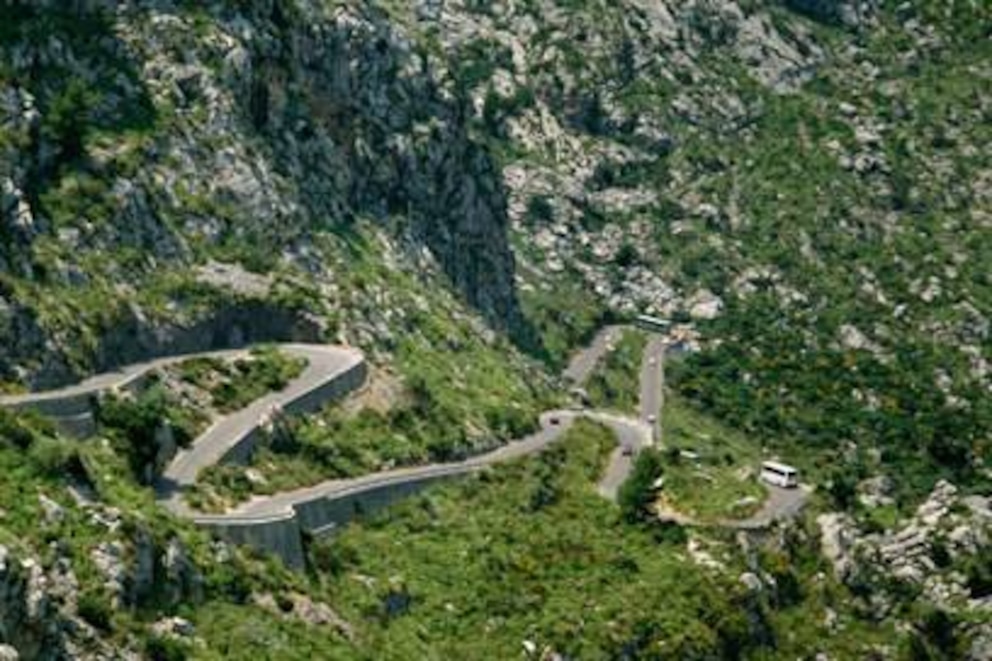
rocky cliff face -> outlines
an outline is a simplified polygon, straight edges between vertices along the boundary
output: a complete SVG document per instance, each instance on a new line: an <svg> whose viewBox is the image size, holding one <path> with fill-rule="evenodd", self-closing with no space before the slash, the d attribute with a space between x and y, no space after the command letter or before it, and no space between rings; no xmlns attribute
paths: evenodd
<svg viewBox="0 0 992 661"><path fill-rule="evenodd" d="M130 649L134 645L108 640L109 617L114 612L136 609L149 603L164 603L176 608L180 604L195 605L203 599L204 578L179 537L157 541L143 523L136 524L117 509L91 503L85 506L85 525L100 531L102 541L92 547L85 558L74 554L69 543L53 542L44 558L0 544L0 659L130 659L141 657ZM41 525L47 531L65 530L66 521L79 515L43 495L39 497L43 514Z"/></svg>
<svg viewBox="0 0 992 661"><path fill-rule="evenodd" d="M387 228L410 257L435 263L454 289L497 329L517 333L522 327L513 281L513 258L508 246L505 192L491 155L468 135L464 102L443 86L430 59L397 33L383 14L360 2L330 10L321 3L254 2L244 10L222 2L198 9L159 3L82 3L71 9L36 9L27 3L4 7L1 49L6 66L0 79L0 176L2 186L0 267L6 275L2 310L7 342L0 358L9 379L25 375L38 385L62 379L75 370L123 358L116 348L131 345L152 352L215 343L213 328L224 328L223 318L246 308L244 298L189 277L189 268L211 256L246 263L255 270L304 273L321 281L333 280L313 235L330 232L347 233L354 220L366 217ZM301 335L292 310L263 330L244 330L245 339ZM165 288L164 300L150 301L148 291Z"/></svg>
<svg viewBox="0 0 992 661"><path fill-rule="evenodd" d="M458 291L496 327L510 330L520 322L513 289L513 259L508 247L505 195L500 175L487 151L468 136L466 103L446 89L429 57L419 52L380 15L366 8L339 9L329 18L316 6L299 5L289 17L283 3L259 3L255 9L255 23L268 29L225 57L231 65L239 104L274 154L277 168L294 182L311 226L329 218L347 219L355 214L384 219L395 216L410 224L405 238L430 249Z"/></svg>
<svg viewBox="0 0 992 661"><path fill-rule="evenodd" d="M840 23L849 27L860 27L868 21L876 8L877 2L871 1L867 2L860 0L787 0L786 4L798 11L803 12L817 19L831 23Z"/></svg>
<svg viewBox="0 0 992 661"><path fill-rule="evenodd" d="M36 560L16 558L6 547L0 546L0 639L8 643L0 646L0 658L8 659L29 658L59 658L62 653L63 645L60 635L61 624L55 609L50 601L47 580Z"/></svg>
<svg viewBox="0 0 992 661"><path fill-rule="evenodd" d="M834 513L820 515L816 521L820 525L822 554L832 564L835 575L853 590L867 615L876 621L902 617L898 611L907 597L962 616L958 635L967 641L962 647L969 659L985 659L992 648L992 585L989 558L992 551L992 499L980 496L962 496L954 485L941 480L911 517L884 531L872 533L859 527L849 515Z"/></svg>

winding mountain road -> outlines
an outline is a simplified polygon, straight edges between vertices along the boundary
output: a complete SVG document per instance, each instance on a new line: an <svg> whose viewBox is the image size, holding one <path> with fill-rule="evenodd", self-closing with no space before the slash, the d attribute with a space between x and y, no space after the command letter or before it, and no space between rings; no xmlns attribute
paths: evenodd
<svg viewBox="0 0 992 661"><path fill-rule="evenodd" d="M648 436L647 430L635 421L593 412L583 412L572 410L549 411L541 416L541 428L533 434L510 443L490 452L461 461L400 468L354 478L330 480L314 486L280 493L272 496L256 497L223 515L241 518L259 517L263 518L276 516L302 503L323 499L333 500L364 491L405 482L422 482L472 473L500 463L528 456L543 451L559 440L578 418L583 417L608 425L625 442L638 446L644 443ZM615 495L616 487L627 477L623 467L614 468L612 464L604 476L600 491L606 495ZM603 487L607 484L611 485L609 489Z"/></svg>
<svg viewBox="0 0 992 661"><path fill-rule="evenodd" d="M620 486L629 474L637 450L652 443L652 427L644 420L602 412L572 409L545 412L540 419L540 430L531 435L512 441L496 450L460 461L400 468L354 478L329 480L313 486L263 497L256 497L228 512L230 516L241 518L276 516L300 504L323 498L332 500L362 491L405 482L420 482L471 473L496 464L541 452L558 440L578 418L583 417L605 424L617 435L619 442L613 453L599 485L599 493L614 500ZM610 345L620 338L622 327L616 326L604 329L588 347L578 352L572 359L568 378L585 380L609 349ZM642 378L642 398L656 398L662 386L660 369L644 369L645 373L656 374L656 378ZM656 353L645 352L644 365L657 365L661 357ZM625 446L633 450L629 455L623 452Z"/></svg>
<svg viewBox="0 0 992 661"><path fill-rule="evenodd" d="M311 487L254 499L222 515L203 516L189 508L180 497L184 488L194 485L200 471L219 462L247 457L254 444L254 436L276 410L295 413L311 411L360 387L364 379L364 356L355 349L325 345L291 344L278 345L281 351L306 360L306 368L283 390L265 395L240 410L217 420L187 448L180 450L168 464L155 486L159 501L175 513L198 519L269 517L285 513L296 504L321 497L329 498L385 484L456 475L475 471L494 464L540 452L559 439L579 416L605 423L617 434L620 444L612 456L600 485L600 492L611 499L628 474L637 449L652 443L652 429L646 418L659 400L662 386L659 368L664 346L651 344L662 348L645 354L641 383L642 419L593 411L571 410L554 411L543 414L539 431L493 451L458 462L402 468L350 479L334 479ZM137 389L146 377L158 370L196 358L236 359L250 355L246 348L186 354L159 358L97 375L76 384L49 391L0 397L0 406L16 409L33 409L53 417L91 416L94 399L109 392ZM574 383L583 383L620 338L625 327L610 325L599 332L589 346L574 355L564 375ZM343 383L342 378L360 369L360 377ZM625 446L634 450L629 454L622 451Z"/></svg>
<svg viewBox="0 0 992 661"><path fill-rule="evenodd" d="M563 373L565 379L576 385L580 385L587 381L599 362L616 344L621 338L626 327L621 325L609 325L597 332L588 346L576 352L572 357Z"/></svg>
<svg viewBox="0 0 992 661"><path fill-rule="evenodd" d="M640 418L652 427L653 440L656 445L662 445L662 437L661 414L664 403L664 365L665 355L668 346L666 338L652 334L647 344L642 361L640 380L640 397L639 408Z"/></svg>
<svg viewBox="0 0 992 661"><path fill-rule="evenodd" d="M660 367L665 349L659 338L653 338L643 360L641 379L641 419L599 412L570 410L549 412L541 417L541 429L535 434L512 442L494 451L458 462L403 468L351 479L331 480L316 486L254 500L233 510L231 515L271 514L318 494L330 496L367 485L439 474L459 474L541 451L558 439L579 416L603 422L617 433L620 443L600 484L602 493L612 497L629 472L632 456L622 453L622 447L638 448L652 443L652 431L647 417L659 411L663 386ZM238 453L240 445L276 411L296 412L300 409L314 409L360 385L357 381L336 391L320 392L365 362L364 356L357 350L343 347L305 344L282 344L278 348L291 356L304 359L307 363L302 373L282 390L264 395L245 408L219 419L187 448L179 451L166 467L156 487L160 500L172 510L185 514L192 514L179 498L182 489L194 485L199 472ZM251 355L247 349L234 349L163 357L93 376L79 383L49 391L0 397L0 406L17 409L34 409L50 415L91 406L94 398L106 393L136 387L144 378L158 370L196 358L235 359ZM563 375L574 383L583 383L620 338L624 330L624 326L607 326L598 333L588 347L576 352Z"/></svg>
<svg viewBox="0 0 992 661"><path fill-rule="evenodd" d="M285 389L262 396L245 408L220 419L172 459L155 485L158 501L174 513L218 530L255 529L256 533L234 535L267 550L277 549L297 567L302 561L298 530L300 511L323 503L326 507L354 502L364 494L405 493L436 480L475 472L496 464L541 452L562 437L578 418L587 418L608 426L619 438L598 485L598 492L613 500L627 477L641 448L661 443L660 411L663 404L665 339L652 335L645 350L640 370L639 414L635 417L583 409L549 411L541 416L539 431L484 454L456 462L400 468L355 478L330 480L310 487L255 498L223 514L209 515L192 510L182 499L182 490L195 484L199 471L222 461L243 461L250 456L261 430L277 411L291 414L311 412L361 387L366 379L366 360L360 351L344 347L302 344L278 345L283 352L306 360L306 367ZM78 384L48 392L0 397L0 405L17 409L33 408L44 414L67 418L91 414L95 396L116 390L137 389L145 377L156 370L197 357L230 359L249 355L247 350L225 350L160 358L93 377ZM576 353L562 376L574 384L584 384L604 356L613 349L626 327L610 326L601 330L587 348ZM292 520L296 532L287 537L285 530L272 528ZM312 530L334 528L335 522L308 528ZM783 506L790 511L798 508L792 500ZM351 515L335 513L343 521Z"/></svg>
<svg viewBox="0 0 992 661"><path fill-rule="evenodd" d="M252 445L251 438L275 411L303 412L316 410L329 401L343 395L355 388L347 387L320 393L346 375L365 365L364 355L358 350L334 346L299 344L284 344L279 348L291 356L304 359L307 363L301 374L280 391L270 393L256 400L246 407L218 420L194 441L189 448L180 450L167 466L155 489L160 497L172 510L185 511L179 495L183 488L194 485L201 470L224 460L234 453L244 457L251 452L251 447L242 448L242 444ZM365 378L363 371L360 379L355 379L352 385L357 388Z"/></svg>

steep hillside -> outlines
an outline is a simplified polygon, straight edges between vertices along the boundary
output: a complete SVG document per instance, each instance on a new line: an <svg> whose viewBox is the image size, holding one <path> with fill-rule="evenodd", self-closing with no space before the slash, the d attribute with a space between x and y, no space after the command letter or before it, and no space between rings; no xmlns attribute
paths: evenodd
<svg viewBox="0 0 992 661"><path fill-rule="evenodd" d="M788 451L797 443L825 452L882 453L881 465L864 458L858 473L908 468L910 479L900 485L906 498L921 496L936 480L934 466L963 481L986 481L991 429L988 276L990 197L990 9L983 3L676 3L589 3L526 3L497 10L445 5L420 32L458 54L452 65L476 98L474 132L501 156L525 307L549 338L592 302L584 292L595 291L602 306L621 313L644 310L687 323L680 336L700 336L704 349L677 372L676 386L697 403L738 425L762 434Z"/></svg>
<svg viewBox="0 0 992 661"><path fill-rule="evenodd" d="M336 273L356 223L367 217L389 232L412 268L437 272L497 329L524 333L513 284L513 259L507 244L504 190L490 156L467 136L461 100L444 92L426 60L372 7L329 9L314 4L253 3L245 13L232 4L132 7L118 11L34 9L31 2L4 5L0 38L2 95L0 178L3 182L3 258L6 342L3 362L8 380L45 384L152 352L262 338L356 335L350 324L331 324L324 311L342 309ZM211 260L241 265L218 273Z"/></svg>
<svg viewBox="0 0 992 661"><path fill-rule="evenodd" d="M720 493L719 512L759 490L744 466L773 453L797 465L816 489L808 515L788 529L750 535L629 521L595 493L594 479L614 441L602 428L581 426L561 449L436 491L309 549L309 572L301 575L213 540L154 506L146 438L181 412L134 401L146 436L128 437L129 416L79 445L58 438L48 421L0 413L0 658L438 658L669 658L988 658L992 644L989 502L992 464L992 5L981 0L523 0L213 0L14 0L0 4L0 391L43 389L150 356L291 340L356 345L369 355L374 381L352 401L286 425L286 438L260 451L253 466L218 466L202 481L198 504L220 508L254 493L478 453L532 430L539 412L565 400L557 375L570 353L607 322L644 312L673 320L670 338L683 352L666 363L675 447L660 462L711 448L710 473L689 462L669 474L672 502L707 512L718 504L704 492L715 475L729 475L743 486ZM587 394L602 406L631 410L642 337L630 335L594 376Z"/></svg>

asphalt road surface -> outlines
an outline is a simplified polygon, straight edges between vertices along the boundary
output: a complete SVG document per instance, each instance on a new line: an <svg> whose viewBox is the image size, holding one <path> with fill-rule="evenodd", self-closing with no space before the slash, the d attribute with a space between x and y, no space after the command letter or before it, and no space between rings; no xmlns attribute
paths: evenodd
<svg viewBox="0 0 992 661"><path fill-rule="evenodd" d="M660 519L686 526L715 527L745 530L753 530L767 528L777 521L787 521L796 517L805 505L812 491L810 487L802 485L796 488L784 488L766 484L769 495L759 511L744 519L721 519L713 521L699 521L688 515L671 511L661 513Z"/></svg>
<svg viewBox="0 0 992 661"><path fill-rule="evenodd" d="M621 338L625 327L617 325L605 327L598 332L588 346L576 352L571 359L563 374L565 378L576 385L580 385L586 381L592 373L599 362Z"/></svg>
<svg viewBox="0 0 992 661"><path fill-rule="evenodd" d="M646 347L642 363L640 379L640 401L639 405L640 419L652 427L652 439L655 444L660 446L662 442L661 431L661 416L664 399L664 361L667 344L665 338L652 334ZM656 417L654 422L650 421L652 416Z"/></svg>
<svg viewBox="0 0 992 661"><path fill-rule="evenodd" d="M332 346L296 344L279 345L282 351L292 356L305 359L307 364L302 373L281 391L270 393L254 401L247 407L218 420L187 449L180 451L167 466L163 474L164 480L180 487L194 485L200 470L218 463L246 434L261 424L274 411L323 386L364 361L364 356L357 350Z"/></svg>
<svg viewBox="0 0 992 661"><path fill-rule="evenodd" d="M550 411L542 415L539 431L488 453L457 462L402 468L350 479L330 480L315 486L253 499L223 515L208 517L213 520L253 518L285 513L293 504L322 496L332 498L388 484L470 473L495 464L541 452L561 437L579 416L605 424L615 432L619 442L597 487L602 496L613 499L630 473L637 454L643 447L660 443L660 416L663 400L665 339L652 335L644 353L640 376L640 409L637 417L581 410ZM180 501L181 490L195 483L199 471L217 463L249 433L262 424L272 412L324 386L365 360L361 352L349 348L317 345L291 344L279 346L283 352L306 359L304 371L281 392L269 393L243 409L218 420L187 449L180 451L166 468L157 488L162 503L179 514L201 518ZM19 407L39 402L82 395L93 395L124 386L149 371L197 357L233 358L248 353L242 349L176 356L149 361L90 378L76 385L49 392L0 397L0 406ZM600 331L589 346L575 354L563 375L575 384L582 384L621 336L624 326L609 326ZM734 523L743 528L777 518L794 515L803 505L803 490L776 490L763 509L750 520Z"/></svg>
<svg viewBox="0 0 992 661"><path fill-rule="evenodd" d="M78 383L60 388L42 392L0 396L0 407L21 407L53 400L66 399L79 396L96 395L116 389L125 387L130 383L151 371L196 358L211 357L230 359L247 355L249 351L241 349L186 354L160 358L124 367L88 378Z"/></svg>
<svg viewBox="0 0 992 661"><path fill-rule="evenodd" d="M272 496L256 497L230 511L229 515L236 518L264 518L285 512L295 504L310 501L321 497L333 499L389 484L418 481L428 478L438 478L472 473L500 463L532 455L546 449L561 438L579 417L585 417L607 425L624 441L640 448L648 437L649 431L637 421L599 413L569 410L547 412L541 416L541 428L534 434L512 442L488 453L457 462L400 468L355 478L330 480L314 486L280 493ZM600 485L600 492L610 497L615 496L616 490L625 478L628 467L611 463Z"/></svg>

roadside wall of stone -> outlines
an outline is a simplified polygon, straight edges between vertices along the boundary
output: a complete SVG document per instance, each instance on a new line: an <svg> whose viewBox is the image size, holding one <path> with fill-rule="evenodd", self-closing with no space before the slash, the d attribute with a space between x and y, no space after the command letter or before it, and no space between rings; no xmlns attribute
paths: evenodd
<svg viewBox="0 0 992 661"><path fill-rule="evenodd" d="M305 565L305 556L303 546L301 529L295 512L289 511L284 514L267 517L245 518L218 516L206 516L194 518L194 522L199 526L209 530L219 538L234 544L246 546L280 557L287 566L294 569L303 569Z"/></svg>
<svg viewBox="0 0 992 661"><path fill-rule="evenodd" d="M349 491L319 496L294 504L283 513L269 516L252 517L226 516L201 516L194 519L197 524L210 530L219 537L231 543L248 546L264 552L276 554L291 568L300 569L305 566L305 553L302 540L304 532L318 538L330 535L354 520L387 507L435 483L464 475L475 470L470 465L456 468L446 467L425 475L394 478L355 488Z"/></svg>
<svg viewBox="0 0 992 661"><path fill-rule="evenodd" d="M339 400L360 387L366 381L368 369L366 362L362 360L336 377L317 387L302 394L297 398L283 406L284 414L297 415L314 412L331 402ZM248 462L263 436L261 429L256 425L244 433L222 457L221 463L243 464Z"/></svg>
<svg viewBox="0 0 992 661"><path fill-rule="evenodd" d="M303 529L318 536L328 534L362 516L374 513L416 493L429 486L441 481L464 475L469 469L457 471L447 471L422 476L396 479L299 503L294 506L298 520Z"/></svg>

